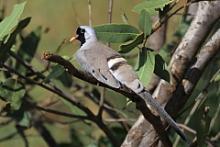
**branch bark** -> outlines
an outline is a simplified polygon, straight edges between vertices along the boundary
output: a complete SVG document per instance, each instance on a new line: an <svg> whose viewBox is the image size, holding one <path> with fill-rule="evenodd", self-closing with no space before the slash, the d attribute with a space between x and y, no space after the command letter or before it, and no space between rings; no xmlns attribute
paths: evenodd
<svg viewBox="0 0 220 147"><path fill-rule="evenodd" d="M207 24L201 19L199 19L203 22L198 30L192 34L193 31L185 35L189 36L189 38L193 36L198 36L188 40L187 37L181 43L175 53L171 61L171 72L175 78L174 77L173 82L171 86L175 89L172 92L172 88L168 89L167 84L163 81L161 81L158 87L160 90L156 96L163 94L167 95L166 99L170 99L165 108L171 116L177 116L178 112L183 108L186 102L190 96L200 77L204 70L207 65L219 50L220 48L220 31L217 31L208 42L201 50L197 56L196 62L191 66L190 66L193 62L194 55L197 51L201 45L204 38L202 40L202 36L206 37L210 28L206 26L204 27L202 26ZM199 9L204 8L204 4L200 4ZM211 5L207 11L211 11L210 9L214 7ZM201 32L203 27L206 31ZM215 21L219 17L214 17L213 15ZM195 25L194 30L199 26ZM155 135L155 132L151 132L151 134ZM218 10L220 5L218 1ZM207 17L212 17L207 15L203 14ZM213 22L208 25L212 25L214 21ZM146 138L143 139L146 140Z"/></svg>
<svg viewBox="0 0 220 147"><path fill-rule="evenodd" d="M204 2L199 2L199 7L196 15L190 27L184 37L182 41L175 52L170 63L170 69L172 74L174 78L172 80L171 84L161 80L156 89L153 95L160 103L165 104L171 98L175 91L178 92L180 91L176 89L177 84L181 83L181 81L186 71L193 59L193 58L203 42L205 38L209 32L214 23L220 16L218 12L220 8L220 1L214 1L208 2L202 1ZM127 136L126 141L130 143L126 145L126 147L147 146L146 142L152 142L152 138L155 138L156 135L150 123L148 123L141 115L137 121L129 132ZM168 110L171 114L178 113L177 106L172 111ZM176 98L174 101L178 103L182 96L179 94ZM173 107L173 102L170 102L166 109ZM202 63L207 64L210 60L207 60ZM191 72L191 76L195 74ZM190 93L186 96L189 97ZM196 83L194 81L194 87ZM185 97L185 102L187 99ZM200 72L202 73L202 69ZM209 54L209 52L206 53Z"/></svg>
<svg viewBox="0 0 220 147"><path fill-rule="evenodd" d="M172 116L176 116L177 114L184 105L188 99L202 74L205 68L214 56L219 52L220 48L220 29L219 29L202 48L199 53L198 53L196 62L189 68L183 78L181 83L178 86L170 101L167 104L166 109Z"/></svg>

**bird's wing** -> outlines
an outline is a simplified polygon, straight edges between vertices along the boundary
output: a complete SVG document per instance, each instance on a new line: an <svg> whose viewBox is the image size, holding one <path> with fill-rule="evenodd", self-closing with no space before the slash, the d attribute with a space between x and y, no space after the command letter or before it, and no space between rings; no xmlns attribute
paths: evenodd
<svg viewBox="0 0 220 147"><path fill-rule="evenodd" d="M88 50L80 51L84 53L83 54L84 59L83 60L81 55L80 59L81 57L81 61L79 62L83 62L85 63L80 63L87 72L88 72L95 78L102 83L103 83L110 86L115 88L119 88L120 86L120 85L119 81L114 78L112 74L111 74L107 65L107 61L105 56L103 55L105 54L100 54L99 55L100 51L99 49L95 49L93 50Z"/></svg>
<svg viewBox="0 0 220 147"><path fill-rule="evenodd" d="M100 67L100 73L106 77L106 82L108 82L110 83L116 80L119 83L126 86L131 89L135 92L139 92L143 90L144 88L140 81L139 81L137 76L135 72L132 67L127 62L120 54L111 48L99 42L97 42L97 44L93 46L93 50L89 50L88 53L91 56L96 58L92 60L96 62L96 67Z"/></svg>
<svg viewBox="0 0 220 147"><path fill-rule="evenodd" d="M115 88L119 88L120 86L119 80L118 82L113 76L112 76L110 72L104 69L96 69L94 73L93 74L94 77L101 82L106 84L110 86Z"/></svg>

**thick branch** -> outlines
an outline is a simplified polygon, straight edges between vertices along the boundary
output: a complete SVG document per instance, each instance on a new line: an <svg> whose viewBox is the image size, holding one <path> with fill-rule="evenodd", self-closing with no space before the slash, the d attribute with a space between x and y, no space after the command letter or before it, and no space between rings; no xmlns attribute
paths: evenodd
<svg viewBox="0 0 220 147"><path fill-rule="evenodd" d="M45 59L49 61L57 63L61 65L72 75L84 81L88 82L92 84L98 85L109 88L124 95L129 98L133 101L136 102L137 108L141 111L145 118L146 119L153 125L160 138L165 146L170 146L170 142L168 138L166 132L165 134L165 129L162 124L159 118L152 113L146 105L145 101L136 94L125 87L122 86L121 88L113 88L105 84L101 83L100 83L95 79L89 75L76 69L70 62L57 55L54 55L49 53L45 53L43 56L43 59Z"/></svg>
<svg viewBox="0 0 220 147"><path fill-rule="evenodd" d="M181 79L183 77L184 73L191 62L196 53L201 46L203 42L213 25L220 16L220 12L219 14L218 12L220 8L220 3L219 1L215 1L209 2L205 1L203 2L199 2L199 5L198 10L196 16L185 35L175 52L172 58L170 63L170 67L172 74L173 77L172 84L178 85L177 84Z"/></svg>
<svg viewBox="0 0 220 147"><path fill-rule="evenodd" d="M220 14L218 12L220 8L220 4L219 0L214 2L199 2L200 6L199 10L196 15L196 17L192 23L182 42L180 44L178 48L179 48L174 54L172 61L170 65L171 71L175 71L177 68L181 70L178 70L180 74L175 74L179 79L179 81L184 74L184 70L188 68L189 64L193 58L195 54L201 45L203 40L207 35L207 34L215 21L216 21ZM139 143L142 142L152 142L152 138L155 138L155 132L152 127L143 117L144 116L140 116L138 120L132 128L134 130L130 130L129 133L130 135L125 139L131 144L126 144L130 147L135 147L141 144ZM176 88L175 88L177 83L179 83L174 78L171 86L168 82L161 81L157 87L153 96L154 96L162 103L167 102L172 95ZM178 57L182 57L182 52L186 52L183 54L185 59L187 59L187 62L181 62L178 60L182 60L182 58L178 58ZM178 103L178 100L181 99L181 95L180 97L176 97L176 103ZM173 107L171 103L170 105L165 108L169 108ZM177 111L172 110L177 113L179 111ZM204 62L209 62L208 60Z"/></svg>
<svg viewBox="0 0 220 147"><path fill-rule="evenodd" d="M174 116L176 116L180 109L183 108L184 105L188 99L197 83L201 76L204 70L207 65L215 55L219 52L220 48L220 28L212 37L202 48L197 56L197 60L196 61L187 71L183 79L181 84L177 87L177 89L174 94L170 101L168 102L167 107L167 111Z"/></svg>

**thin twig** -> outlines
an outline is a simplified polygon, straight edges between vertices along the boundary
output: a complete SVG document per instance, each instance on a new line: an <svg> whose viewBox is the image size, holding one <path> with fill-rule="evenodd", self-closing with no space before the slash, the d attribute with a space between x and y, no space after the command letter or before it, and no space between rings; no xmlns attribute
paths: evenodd
<svg viewBox="0 0 220 147"><path fill-rule="evenodd" d="M24 132L25 130L26 129L18 125L16 125L16 128L18 133L22 139L24 143L24 145L25 147L29 147L29 143L27 137Z"/></svg>
<svg viewBox="0 0 220 147"><path fill-rule="evenodd" d="M97 116L100 116L98 117L102 118L102 114L104 109L104 105L105 91L106 91L105 87L102 87L101 92L99 104L99 108Z"/></svg>
<svg viewBox="0 0 220 147"><path fill-rule="evenodd" d="M109 0L108 3L109 1L108 6L109 6L108 9L108 22L111 23L112 23L112 19L113 5L113 0Z"/></svg>
<svg viewBox="0 0 220 147"><path fill-rule="evenodd" d="M19 132L14 132L2 138L0 138L0 142L2 142L13 139L18 133Z"/></svg>
<svg viewBox="0 0 220 147"><path fill-rule="evenodd" d="M36 105L34 106L33 107L38 110L48 112L46 113L51 113L56 115L60 115L66 117L79 119L83 119L90 120L90 118L86 116L76 115L69 113L59 111L47 108L46 108L39 106Z"/></svg>
<svg viewBox="0 0 220 147"><path fill-rule="evenodd" d="M120 117L124 117L122 119L125 119L127 118L126 114L125 114L121 111L113 107L108 101L104 100L103 104L102 107L103 105L103 110L105 110L105 112L109 114L112 118L116 119L120 119L122 118ZM99 97L97 97L93 94L90 92L86 92L85 90L84 95L87 97L97 105L99 105L100 101L101 101ZM124 122L119 122L126 131L128 131L130 127L129 127L128 123Z"/></svg>
<svg viewBox="0 0 220 147"><path fill-rule="evenodd" d="M75 123L76 122L83 121L85 120L75 119L68 121L63 121L56 119L58 118L54 118L48 117L48 116L43 114L43 118L44 116L45 120L49 120L47 121L57 123L63 125L67 125Z"/></svg>
<svg viewBox="0 0 220 147"><path fill-rule="evenodd" d="M186 125L182 124L178 124L179 127L195 135L196 135L197 132L191 128Z"/></svg>
<svg viewBox="0 0 220 147"><path fill-rule="evenodd" d="M215 142L220 140L220 132L218 132L215 136L211 138L212 139L210 140Z"/></svg>
<svg viewBox="0 0 220 147"><path fill-rule="evenodd" d="M184 125L187 125L191 119L193 115L196 111L197 110L199 105L203 102L206 97L206 94L202 93L204 94L200 94L196 99L197 100L190 112L188 116L184 122ZM177 137L174 143L174 146L177 146L178 143L180 139L181 138Z"/></svg>
<svg viewBox="0 0 220 147"><path fill-rule="evenodd" d="M92 5L91 0L88 0L88 6L89 20L89 26L92 26Z"/></svg>
<svg viewBox="0 0 220 147"><path fill-rule="evenodd" d="M187 6L188 6L193 3L197 2L199 1L189 1L186 5L185 7L185 5L178 8L173 12L167 16L168 15L164 16L164 17L153 24L151 33L150 35L154 33L155 32L160 28L161 28L162 25L168 21L171 17L175 15L181 10ZM147 42L147 40L149 36L149 35L147 36L146 37L143 43L143 47L145 47ZM177 3L176 3L172 5L167 12L167 13L172 10Z"/></svg>
<svg viewBox="0 0 220 147"><path fill-rule="evenodd" d="M49 147L58 147L58 145L53 137L47 128L46 128L41 120L35 120L34 122L34 126L35 128L47 144Z"/></svg>
<svg viewBox="0 0 220 147"><path fill-rule="evenodd" d="M15 54L16 53L10 50L9 51L9 55L16 59L18 63L19 62L21 64L32 73L36 73L33 69L31 65L30 64L25 62L22 58Z"/></svg>
<svg viewBox="0 0 220 147"><path fill-rule="evenodd" d="M59 53L63 46L67 43L69 42L65 39L63 39L56 49L55 52L55 53Z"/></svg>
<svg viewBox="0 0 220 147"><path fill-rule="evenodd" d="M161 29L161 26L165 23L173 16L182 9L185 7L183 6L180 7L170 14L164 18L163 18L160 20L159 20L154 24L150 35L157 31L160 27ZM147 42L147 40L149 36L149 34L145 39L143 43L143 47L145 47Z"/></svg>
<svg viewBox="0 0 220 147"><path fill-rule="evenodd" d="M136 120L137 119L132 119L128 118L130 119L122 118L118 118L120 119L104 119L105 122L135 122Z"/></svg>
<svg viewBox="0 0 220 147"><path fill-rule="evenodd" d="M103 107L104 103L105 93L106 90L104 86L102 90L101 89L101 94L99 106L98 116L101 118L102 118ZM109 4L108 15L108 19L110 25L112 21L112 16L113 4L113 0L109 0ZM110 43L108 43L109 48L110 47Z"/></svg>

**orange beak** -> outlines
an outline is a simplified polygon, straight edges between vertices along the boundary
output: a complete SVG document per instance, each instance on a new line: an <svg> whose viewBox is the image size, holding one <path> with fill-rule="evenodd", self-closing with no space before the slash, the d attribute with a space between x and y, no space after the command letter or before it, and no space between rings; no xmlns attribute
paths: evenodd
<svg viewBox="0 0 220 147"><path fill-rule="evenodd" d="M74 41L78 38L78 34L77 36L74 36L70 38L69 42L73 42Z"/></svg>

